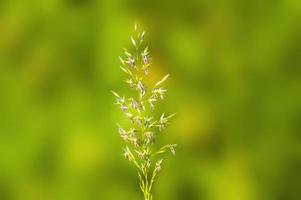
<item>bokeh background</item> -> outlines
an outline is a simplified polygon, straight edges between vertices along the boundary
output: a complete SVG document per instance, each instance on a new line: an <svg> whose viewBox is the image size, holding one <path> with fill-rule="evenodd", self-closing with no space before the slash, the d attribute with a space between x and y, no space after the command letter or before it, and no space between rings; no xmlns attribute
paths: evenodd
<svg viewBox="0 0 301 200"><path fill-rule="evenodd" d="M167 84L169 91L165 102L160 104L160 110L169 113L178 112L162 138L162 142L178 143L177 157L168 157L154 189L154 199L169 200L301 200L301 2L297 0L214 0L154 0L150 1L130 0L0 0L0 200L135 200L142 199L138 186L135 169L121 156L123 143L119 137L115 123L123 119L119 109L114 105L110 90L125 91L126 85L122 83L124 77L119 68L118 56L122 53L122 48L130 44L129 37L136 21L146 29L154 64L150 74L155 82L168 72L172 75Z"/></svg>

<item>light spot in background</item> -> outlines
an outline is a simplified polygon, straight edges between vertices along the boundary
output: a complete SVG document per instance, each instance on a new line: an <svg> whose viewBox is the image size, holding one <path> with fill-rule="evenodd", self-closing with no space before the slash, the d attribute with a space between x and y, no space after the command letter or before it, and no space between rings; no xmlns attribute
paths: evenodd
<svg viewBox="0 0 301 200"><path fill-rule="evenodd" d="M145 82L150 89L154 86L154 84L162 79L165 75L170 73L168 69L168 66L158 59L156 57L156 61L153 61L151 62L152 66L149 72L150 75L145 77ZM168 84L170 80L170 78L168 78L168 79L164 84L163 86L167 86L165 85Z"/></svg>
<svg viewBox="0 0 301 200"><path fill-rule="evenodd" d="M215 172L211 178L211 183L207 185L209 186L211 191L209 199L218 200L252 200L257 198L254 198L255 193L254 192L254 188L251 177L250 170L248 167L248 160L246 156L242 153L235 152L237 153L232 153L228 155L228 156L218 168Z"/></svg>
<svg viewBox="0 0 301 200"><path fill-rule="evenodd" d="M66 147L66 151L65 160L68 167L76 171L89 172L94 170L96 166L98 161L99 155L98 139L92 134L84 131L79 134L71 135L67 142Z"/></svg>

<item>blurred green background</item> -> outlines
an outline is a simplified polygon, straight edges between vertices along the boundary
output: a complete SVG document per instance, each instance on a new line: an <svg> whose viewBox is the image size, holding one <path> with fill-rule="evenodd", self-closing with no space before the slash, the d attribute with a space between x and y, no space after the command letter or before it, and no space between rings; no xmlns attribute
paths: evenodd
<svg viewBox="0 0 301 200"><path fill-rule="evenodd" d="M218 0L214 1L204 0L154 0L150 1L132 0L0 0L0 200L136 200L141 199L136 172L132 165L121 158L123 143L119 137L115 123L123 120L122 115L114 104L110 90L123 91L127 86L121 82L124 77L119 68L118 56L122 53L122 47L129 45L129 37L136 21L146 29L154 65L151 72L154 82L167 73L172 74L166 86L170 89L166 100L159 108L169 113L178 112L162 139L163 142L179 143L176 157L169 157L165 163L154 189L154 199L161 200L301 200L301 2L297 0Z"/></svg>

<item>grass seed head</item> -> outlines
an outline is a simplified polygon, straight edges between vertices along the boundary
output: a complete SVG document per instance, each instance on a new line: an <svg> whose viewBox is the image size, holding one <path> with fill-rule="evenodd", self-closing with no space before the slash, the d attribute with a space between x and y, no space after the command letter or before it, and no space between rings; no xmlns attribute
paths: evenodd
<svg viewBox="0 0 301 200"><path fill-rule="evenodd" d="M159 119L153 121L154 115L155 104L159 99L163 100L167 92L162 86L170 76L169 74L166 75L160 80L154 84L153 88L148 89L143 81L145 76L149 75L151 67L151 58L149 49L145 42L145 31L140 31L136 23L134 35L130 37L130 40L134 50L130 51L124 48L124 55L119 57L121 63L120 67L127 77L124 81L138 94L134 97L126 98L121 96L114 91L111 91L116 99L115 104L119 105L121 110L130 121L130 129L127 131L119 125L118 131L120 136L128 145L123 150L123 154L124 158L132 163L137 167L140 184L139 184L145 200L151 200L152 198L151 190L157 174L161 171L162 155L164 153L169 149L172 154L175 155L175 145L168 144L156 150L154 145L158 137L158 133L163 131L167 126L170 118L174 117L174 114L166 117L165 113L162 114Z"/></svg>

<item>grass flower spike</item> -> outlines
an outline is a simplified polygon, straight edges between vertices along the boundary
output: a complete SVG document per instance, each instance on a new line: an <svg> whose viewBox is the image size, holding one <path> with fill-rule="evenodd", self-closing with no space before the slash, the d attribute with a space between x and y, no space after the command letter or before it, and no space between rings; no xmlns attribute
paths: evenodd
<svg viewBox="0 0 301 200"><path fill-rule="evenodd" d="M147 87L144 81L145 77L149 75L149 70L151 66L151 59L149 49L144 43L145 31L138 31L136 24L134 36L130 37L132 51L124 50L124 55L119 58L121 63L120 67L127 77L125 81L134 92L135 96L126 98L113 91L111 92L116 98L115 104L119 106L121 110L129 120L130 124L130 128L126 130L122 126L118 124L118 129L120 136L126 144L123 153L124 158L134 164L138 171L139 185L144 197L144 200L152 200L152 188L157 175L161 170L161 166L163 162L163 154L169 150L174 156L176 144L168 144L160 148L156 149L154 145L158 137L168 124L170 119L176 114L166 116L163 112L158 119L155 119L154 113L155 105L159 100L163 100L167 91L162 85L169 78L169 73L151 87Z"/></svg>

